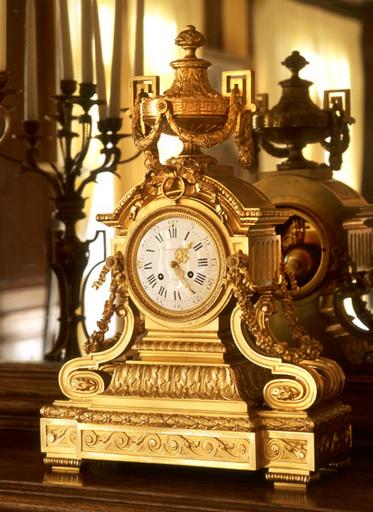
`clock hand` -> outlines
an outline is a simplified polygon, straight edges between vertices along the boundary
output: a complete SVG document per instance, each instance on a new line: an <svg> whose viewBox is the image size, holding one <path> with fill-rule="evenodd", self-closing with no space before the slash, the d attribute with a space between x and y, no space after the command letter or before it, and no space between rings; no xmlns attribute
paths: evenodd
<svg viewBox="0 0 373 512"><path fill-rule="evenodd" d="M184 273L180 267L177 261L173 260L172 260L170 265L171 265L177 276L183 285L187 288L194 294L195 294L195 291L193 290L188 282L185 277Z"/></svg>
<svg viewBox="0 0 373 512"><path fill-rule="evenodd" d="M193 243L189 243L186 247L181 247L175 250L175 260L178 264L182 263L185 263L188 259L188 250L191 248L192 244Z"/></svg>

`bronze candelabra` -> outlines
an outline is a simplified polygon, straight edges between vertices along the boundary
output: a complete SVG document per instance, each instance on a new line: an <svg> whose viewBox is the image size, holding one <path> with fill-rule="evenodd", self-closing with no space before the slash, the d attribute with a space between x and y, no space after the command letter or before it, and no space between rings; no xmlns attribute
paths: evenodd
<svg viewBox="0 0 373 512"><path fill-rule="evenodd" d="M59 332L51 350L45 357L51 360L66 360L79 355L78 325L85 322L84 316L78 312L82 299L83 274L88 262L90 245L98 236L90 240L81 240L76 233L76 223L85 217L84 206L86 199L83 195L88 184L96 181L98 175L107 172L118 175L116 171L118 164L129 162L138 156L138 152L129 158L121 161L121 152L118 146L119 141L131 134L120 133L122 122L121 118L106 118L98 122L99 133L96 137L102 144L103 163L82 177L83 166L91 144L93 123L90 111L94 105L101 104L100 100L93 99L97 87L92 83L81 83L77 93L77 83L73 80L61 80L61 94L55 96L56 110L54 118L58 124L57 136L61 149L63 161L61 167L53 162L47 162L48 168L41 165L38 144L43 137L39 134L40 123L36 120L27 120L23 122L24 132L20 137L26 141L26 153L23 160L17 160L21 167L21 173L28 172L36 173L48 181L54 193L53 200L55 205L54 218L57 222L55 227L48 232L47 248L49 266L56 276L58 282L60 305ZM78 137L80 141L79 148L74 152L73 141ZM77 121L80 127L80 133L74 132L73 121ZM10 92L0 90L0 99ZM74 107L80 107L80 114L76 116ZM9 117L4 117L8 131Z"/></svg>

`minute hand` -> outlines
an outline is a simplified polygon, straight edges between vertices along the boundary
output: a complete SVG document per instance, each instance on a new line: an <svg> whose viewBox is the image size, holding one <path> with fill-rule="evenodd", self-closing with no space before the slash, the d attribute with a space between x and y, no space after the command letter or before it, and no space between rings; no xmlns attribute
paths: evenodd
<svg viewBox="0 0 373 512"><path fill-rule="evenodd" d="M183 285L187 288L193 293L195 293L186 279L184 274L177 261L173 260L172 262L171 260L171 267L175 272L177 276Z"/></svg>

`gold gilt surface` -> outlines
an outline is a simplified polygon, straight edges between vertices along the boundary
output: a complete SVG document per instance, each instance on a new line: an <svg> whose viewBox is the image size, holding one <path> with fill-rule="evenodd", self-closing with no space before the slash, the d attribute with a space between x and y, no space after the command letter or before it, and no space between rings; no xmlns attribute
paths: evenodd
<svg viewBox="0 0 373 512"><path fill-rule="evenodd" d="M214 366L171 364L134 364L121 365L115 372L106 393L118 396L141 396L157 398L163 398L223 400L250 400L258 396L257 384L253 379L250 367L247 363L233 366L225 365Z"/></svg>
<svg viewBox="0 0 373 512"><path fill-rule="evenodd" d="M95 285L99 287L110 278L109 296L96 329L87 341L81 356L65 363L59 374L59 385L66 399L42 408L41 431L41 450L46 453L45 462L55 470L79 468L81 460L89 459L133 461L252 470L268 468L270 480L282 485L306 485L320 467L319 460L326 464L346 456L349 445L349 410L336 400L343 388L344 375L336 363L320 356L320 344L299 325L287 285L292 286L292 277L281 264L280 241L275 229L289 218L290 211L275 208L263 193L234 176L230 168L217 165L213 158L203 154L201 148L221 143L233 134L242 160L248 165L253 157L252 133L244 126L252 111L252 73L245 71L224 75L224 97L209 87L207 76L208 63L194 55L204 37L190 25L176 39L187 55L173 64L176 74L174 83L163 96L159 95L155 78L137 77L133 85L132 121L135 144L145 153L145 179L122 199L113 213L99 216L99 220L118 229L112 243L112 250ZM216 240L221 262L216 288L205 305L167 314L167 308L150 307L146 289L134 279L136 248L154 220L163 216L180 213L197 219ZM185 144L182 153L164 164L160 163L157 144L161 133L173 131ZM272 316L279 307L283 309L293 338L292 343L274 335L269 324ZM119 334L106 339L109 322L115 314L121 321ZM209 101L214 100L226 110L219 121ZM175 253L186 253L181 244L175 251L172 269L184 263ZM185 110L187 103L197 109L193 121ZM179 266L176 275L185 283L184 270Z"/></svg>
<svg viewBox="0 0 373 512"><path fill-rule="evenodd" d="M250 454L251 448L249 440L240 438L228 438L214 436L185 434L171 432L161 433L141 433L83 430L81 434L81 442L82 452L105 453L154 457L180 458L209 460L227 462L244 462L250 466Z"/></svg>

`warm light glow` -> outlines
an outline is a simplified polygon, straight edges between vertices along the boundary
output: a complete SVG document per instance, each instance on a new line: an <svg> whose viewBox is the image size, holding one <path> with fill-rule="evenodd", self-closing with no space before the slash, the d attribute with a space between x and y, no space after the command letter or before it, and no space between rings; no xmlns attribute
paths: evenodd
<svg viewBox="0 0 373 512"><path fill-rule="evenodd" d="M151 75L155 74L160 76L161 88L161 92L166 88L170 86L174 78L174 71L170 66L170 61L177 59L176 55L177 49L174 43L177 33L177 26L175 20L167 20L160 16L150 14L146 14L144 21L144 46L146 49L144 65L147 75ZM168 135L162 134L158 144L159 153L161 162L165 163L168 158L178 155L182 148L182 144L178 138ZM161 34L161 37L155 37L155 34Z"/></svg>
<svg viewBox="0 0 373 512"><path fill-rule="evenodd" d="M144 66L147 74L156 74L161 76L161 80L168 84L172 83L174 72L169 66L170 62L175 59L175 47L174 43L177 33L177 28L175 20L166 20L160 16L145 14L144 21L144 46L146 49Z"/></svg>
<svg viewBox="0 0 373 512"><path fill-rule="evenodd" d="M161 163L164 164L170 158L178 155L181 151L183 147L183 143L176 137L164 134L162 134L158 143L158 147L160 158Z"/></svg>
<svg viewBox="0 0 373 512"><path fill-rule="evenodd" d="M352 302L352 298L345 298L343 302L345 310L348 316L350 316L352 320L352 323L358 327L359 328L365 331L369 331L369 328L364 324L361 321L356 315Z"/></svg>
<svg viewBox="0 0 373 512"><path fill-rule="evenodd" d="M101 34L102 52L106 75L106 82L108 85L108 80L110 73L112 53L113 41L113 33L114 25L113 21L114 15L114 3L106 0L105 2L100 1L98 2L99 14L100 28Z"/></svg>
<svg viewBox="0 0 373 512"><path fill-rule="evenodd" d="M98 176L97 186L89 186L85 195L86 199L85 210L88 217L78 223L78 233L82 240L94 238L97 230L105 230L107 243L106 254L110 253L109 243L114 234L112 229L108 229L96 220L97 213L111 212L114 208L114 181L115 177L107 173ZM103 58L105 68L107 95L110 89L110 76L112 52L115 1L109 0L98 0L99 17ZM101 317L104 302L108 294L108 290L103 288L98 293L91 289L92 282L97 278L102 265L98 266L92 274L87 284L84 302L87 329L89 333L97 328L96 323ZM69 0L69 12L75 73L78 80L81 75L80 48L80 0ZM92 138L89 151L84 161L84 167L82 171L82 179L85 173L100 166L104 156L100 154L103 145L96 139ZM91 268L103 258L103 252L102 236L89 247L90 254L85 274L87 275ZM93 132L93 138L97 133L98 109L95 107L91 109ZM79 147L79 141L75 140L73 145L76 151ZM76 124L75 129L79 134L79 124Z"/></svg>
<svg viewBox="0 0 373 512"><path fill-rule="evenodd" d="M99 176L97 185L90 189L91 198L86 209L88 217L85 228L85 238L93 239L97 230L104 230L106 234L106 254L110 254L110 241L114 235L114 231L95 220L98 213L111 212L114 208L114 183L115 177L107 172ZM108 0L99 0L98 4L102 49L106 80L107 97L109 97L111 64L113 41L115 2ZM86 325L89 335L98 328L96 323L101 317L104 305L109 293L110 277L98 292L92 289L92 284L97 278L102 267L101 263L92 273L87 283L84 304L86 320ZM86 270L86 275L103 257L104 249L101 235L90 247L90 254ZM89 153L84 165L90 169L94 169L102 160L100 153L102 146L99 141L93 139ZM93 127L97 127L98 115L98 108L92 109ZM107 334L109 336L115 333L115 321ZM94 133L98 133L95 128Z"/></svg>
<svg viewBox="0 0 373 512"><path fill-rule="evenodd" d="M104 308L105 301L108 299L110 291L110 274L108 274L105 283L97 290L92 288L93 282L97 280L103 265L104 248L102 235L100 235L96 241L90 246L90 255L86 270L86 275L95 266L88 278L85 289L84 304L84 311L86 319L86 326L88 334L92 334L93 330L97 330L97 321L101 319ZM114 235L114 230L101 225L90 215L88 226L88 232L89 238L94 236L97 229L106 231L106 254L110 255L110 242ZM100 194L95 194L92 206L93 211L98 212L110 211L108 209L100 206L100 201L95 201ZM116 321L111 322L109 330L105 337L112 336L116 331ZM102 186L105 183L100 183L99 188L102 192ZM110 210L114 209L111 206Z"/></svg>

